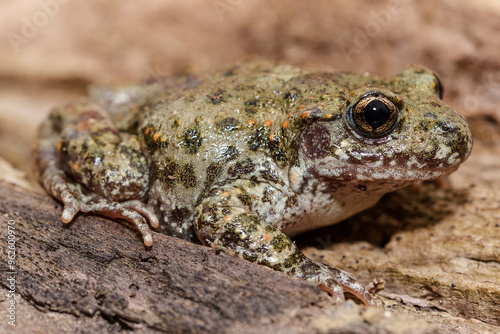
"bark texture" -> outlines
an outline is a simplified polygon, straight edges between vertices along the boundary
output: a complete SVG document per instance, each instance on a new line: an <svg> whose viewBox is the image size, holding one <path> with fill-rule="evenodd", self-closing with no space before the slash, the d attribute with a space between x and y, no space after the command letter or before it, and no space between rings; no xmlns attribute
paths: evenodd
<svg viewBox="0 0 500 334"><path fill-rule="evenodd" d="M61 206L48 197L21 189L8 183L0 182L0 209L3 232L10 226L15 226L15 271L8 267L7 253L3 251L1 260L3 297L12 287L7 277L15 277L15 293L19 296L16 312L15 333L96 333L130 331L141 333L247 333L270 332L305 333L325 331L336 331L342 333L434 333L436 329L425 323L409 323L404 316L391 317L381 309L361 307L351 302L335 306L329 296L310 284L201 246L163 235L155 234L155 245L149 249L144 248L138 235L126 226L100 218L80 215L75 222L65 227L60 220ZM7 332L14 329L4 320L0 327ZM7 308L10 298L4 298L1 303ZM394 329L394 321L399 321L403 327Z"/></svg>
<svg viewBox="0 0 500 334"><path fill-rule="evenodd" d="M118 0L99 1L19 0L0 2L0 28L6 38L0 39L0 156L18 168L14 170L0 158L0 188L0 291L0 333L83 333L239 332L334 333L500 333L500 60L499 56L500 2L493 0L350 1L230 0L154 1L126 2ZM133 230L109 220L83 215L67 227L60 222L61 206L46 196L32 191L20 171L29 171L29 144L38 125L52 107L83 96L89 83L130 83L186 70L207 70L252 58L273 59L313 69L394 74L407 64L418 63L437 71L445 88L444 101L467 118L474 135L474 150L468 161L451 177L452 187L444 190L430 184L388 195L374 208L337 225L302 236L296 240L310 257L349 271L366 285L378 277L378 297L384 308L364 308L351 303L335 305L312 285L181 240L155 234L155 247L146 250ZM14 220L16 243L16 328L9 326L6 310L9 306L8 220Z"/></svg>

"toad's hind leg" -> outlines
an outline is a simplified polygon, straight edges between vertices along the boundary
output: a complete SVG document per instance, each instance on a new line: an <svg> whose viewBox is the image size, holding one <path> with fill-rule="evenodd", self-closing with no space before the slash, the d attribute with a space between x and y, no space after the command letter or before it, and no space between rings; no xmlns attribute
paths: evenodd
<svg viewBox="0 0 500 334"><path fill-rule="evenodd" d="M124 219L135 225L142 235L145 244L150 246L153 240L145 216L153 227L158 227L159 222L153 210L140 201L144 196L148 186L148 171L146 162L141 153L137 139L131 135L118 133L106 113L92 104L82 102L52 111L49 118L41 125L32 153L33 162L39 181L49 194L63 202L62 222L69 223L79 211L97 213L107 217Z"/></svg>
<svg viewBox="0 0 500 334"><path fill-rule="evenodd" d="M197 206L195 216L195 231L202 243L252 262L264 265L278 271L316 283L321 289L329 292L338 301L344 301L344 292L349 292L367 305L374 305L372 298L365 288L347 273L338 269L316 262L306 257L286 235L251 212L247 200L241 196L242 192L252 197L251 191L257 187L245 187L246 180L239 180L237 185L226 185L214 191Z"/></svg>

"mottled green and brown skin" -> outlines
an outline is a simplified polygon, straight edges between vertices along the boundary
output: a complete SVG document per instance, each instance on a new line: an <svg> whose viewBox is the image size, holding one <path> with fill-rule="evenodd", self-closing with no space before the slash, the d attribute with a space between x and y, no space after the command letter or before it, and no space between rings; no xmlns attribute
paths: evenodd
<svg viewBox="0 0 500 334"><path fill-rule="evenodd" d="M146 245L152 245L152 237L146 220L159 231L188 240L194 240L253 262L314 282L342 301L344 291L352 293L367 305L373 303L367 291L345 272L313 261L304 256L288 236L337 222L375 204L382 195L416 181L434 179L450 174L469 156L472 144L471 133L463 117L448 108L440 99L441 88L438 79L427 69L420 66L408 67L392 78L346 73L315 73L288 66L263 63L249 63L221 72L165 78L145 85L111 90L97 89L86 99L54 110L42 125L35 145L33 157L40 181L50 194L64 203L63 222L70 222L79 211L96 213L131 221L142 234Z"/></svg>

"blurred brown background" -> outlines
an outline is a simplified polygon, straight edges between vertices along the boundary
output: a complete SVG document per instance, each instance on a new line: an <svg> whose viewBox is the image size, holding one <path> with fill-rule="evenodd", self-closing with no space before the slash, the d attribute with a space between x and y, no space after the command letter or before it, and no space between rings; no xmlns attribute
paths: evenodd
<svg viewBox="0 0 500 334"><path fill-rule="evenodd" d="M311 1L218 0L166 1L117 1L20 0L0 2L0 155L25 170L27 146L36 126L53 105L82 94L89 83L119 83L142 80L151 75L163 75L186 70L205 70L239 61L258 58L273 59L316 69L392 74L408 63L422 63L441 74L446 90L445 100L468 117L479 110L497 116L500 96L500 18L500 3L494 0L466 1L412 1L408 0L344 1L319 0Z"/></svg>
<svg viewBox="0 0 500 334"><path fill-rule="evenodd" d="M447 307L448 313L459 318L444 320L436 311L431 321L452 333L493 331L500 322L490 311L496 301L481 302L481 297L499 295L500 277L498 250L500 246L500 108L500 2L496 0L421 0L364 1L316 0L312 1L288 0L204 0L136 1L2 0L0 6L0 155L21 172L29 170L29 146L37 126L53 106L85 94L88 85L94 83L119 84L140 81L152 76L162 76L177 72L212 69L251 59L273 59L314 69L334 71L374 72L389 75L412 63L424 64L439 73L445 88L444 100L454 109L466 116L472 128L475 142L472 156L451 179L456 191L435 197L423 197L423 210L434 207L422 222L410 222L414 227L389 236L390 240L382 249L373 249L363 256L376 266L391 262L414 268L421 259L426 259L425 270L414 275L423 280L429 272L442 272L459 281L466 275L471 279L462 285L478 293L479 302L469 309L470 301L461 295ZM390 220L385 226L401 224L401 218L388 216L386 208L357 217L355 221ZM347 260L360 254L367 248L350 244L330 247L330 253L322 253L325 259L332 254L347 254ZM407 216L420 216L401 204L409 193L402 193L398 201L388 202L393 211L408 209ZM437 244L445 243L452 229L454 247L445 250L431 248ZM447 206L446 218L435 224L434 213L439 210L436 204ZM447 291L449 283L438 281L438 285ZM412 281L394 280L412 288ZM308 255L315 257L316 249L310 247ZM369 264L358 267L349 270L372 268ZM465 324L467 318L479 319ZM459 203L461 193L467 199ZM460 208L447 207L451 203ZM428 268L434 261L436 268ZM338 256L330 262L336 264Z"/></svg>

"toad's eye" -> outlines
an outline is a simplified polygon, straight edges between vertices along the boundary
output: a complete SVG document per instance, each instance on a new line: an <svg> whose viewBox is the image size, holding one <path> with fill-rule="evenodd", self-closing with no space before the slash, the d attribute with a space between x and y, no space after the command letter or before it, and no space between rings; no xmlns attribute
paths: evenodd
<svg viewBox="0 0 500 334"><path fill-rule="evenodd" d="M389 133L394 127L398 118L398 110L392 101L388 98L380 93L373 92L364 95L349 111L349 117L356 131L363 136L371 138L379 138Z"/></svg>

